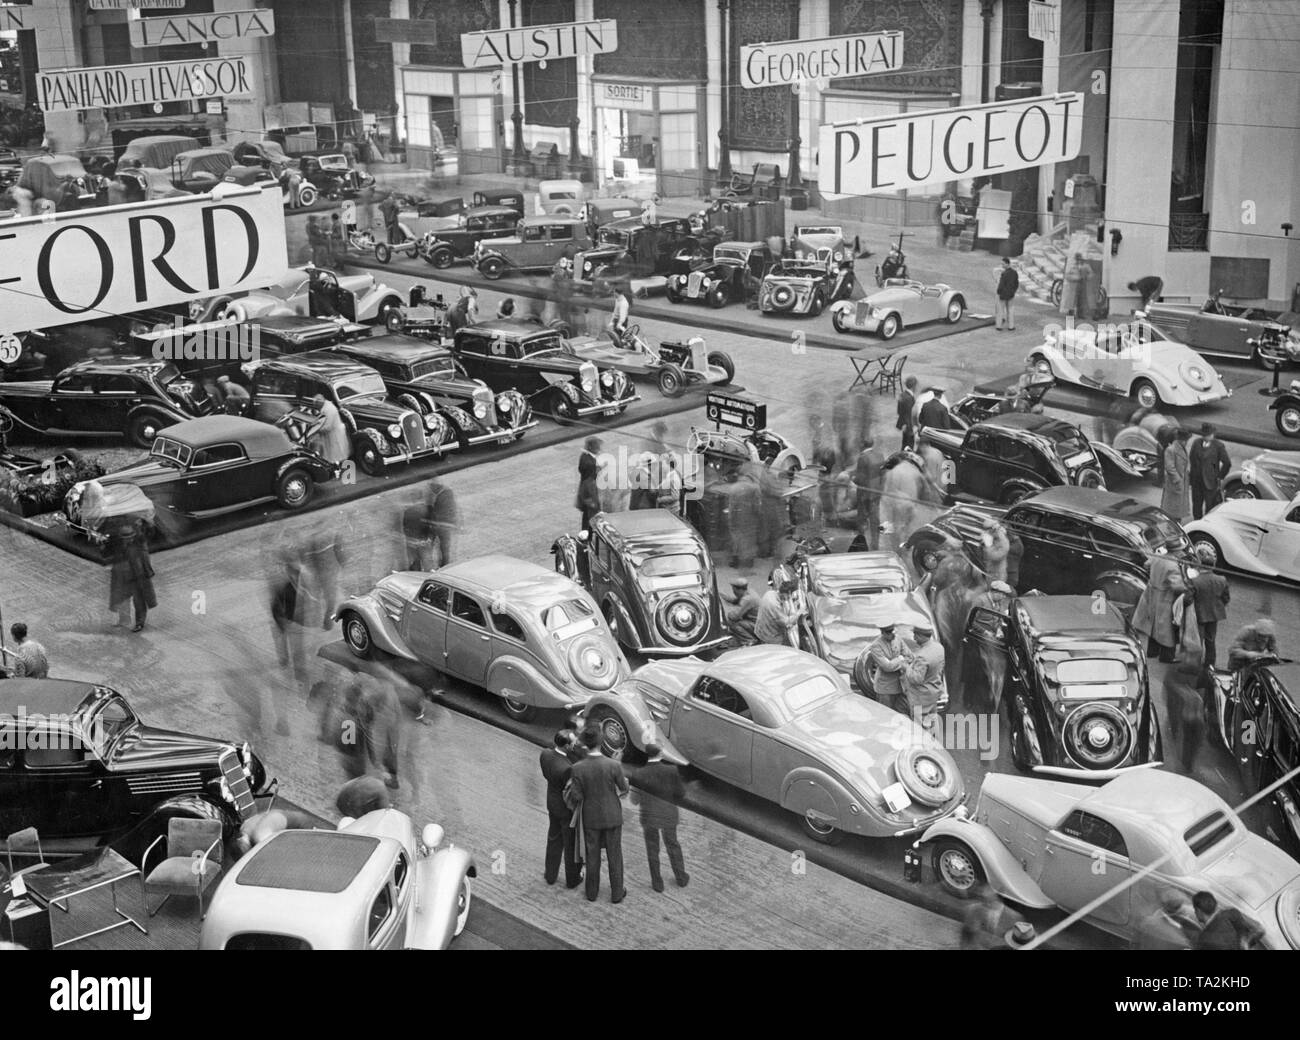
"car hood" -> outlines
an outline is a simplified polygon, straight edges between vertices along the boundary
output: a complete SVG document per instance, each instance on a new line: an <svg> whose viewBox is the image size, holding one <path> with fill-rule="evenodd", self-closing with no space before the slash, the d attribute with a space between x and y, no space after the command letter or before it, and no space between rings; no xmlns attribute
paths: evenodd
<svg viewBox="0 0 1300 1040"><path fill-rule="evenodd" d="M423 572L413 571L398 571L390 574L379 581L375 587L375 591L383 590L397 595L406 600L413 600L424 581L426 576Z"/></svg>
<svg viewBox="0 0 1300 1040"><path fill-rule="evenodd" d="M874 306L882 306L890 304L900 304L906 302L917 302L920 298L916 293L895 287L889 287L865 297L867 303Z"/></svg>
<svg viewBox="0 0 1300 1040"><path fill-rule="evenodd" d="M933 624L923 595L917 590L905 593L890 593L842 598L820 595L812 597L811 611L828 662L839 671L849 673L859 655L879 636L881 624L890 620L900 626L900 635L910 640L912 626L924 622Z"/></svg>
<svg viewBox="0 0 1300 1040"><path fill-rule="evenodd" d="M183 475L185 471L152 458L147 458L139 462L96 479L102 485L130 483L143 487L167 482L178 479Z"/></svg>
<svg viewBox="0 0 1300 1040"><path fill-rule="evenodd" d="M367 293L376 285L374 278L369 275L354 275L350 276L339 276L338 281L341 289L360 295Z"/></svg>
<svg viewBox="0 0 1300 1040"><path fill-rule="evenodd" d="M1300 880L1300 865L1284 851L1258 835L1247 832L1240 841L1212 862L1201 866L1200 874L1233 894L1245 905L1255 909L1260 907Z"/></svg>
<svg viewBox="0 0 1300 1040"><path fill-rule="evenodd" d="M0 384L0 400L16 397L41 397L47 395L52 391L53 380L31 380L33 381L7 382Z"/></svg>
<svg viewBox="0 0 1300 1040"><path fill-rule="evenodd" d="M1206 514L1205 520L1217 519L1221 521L1234 520L1256 523L1266 523L1280 520L1290 503L1282 500L1260 499L1230 499L1223 502L1210 513Z"/></svg>
<svg viewBox="0 0 1300 1040"><path fill-rule="evenodd" d="M138 725L123 736L115 745L112 754L112 765L118 769L135 769L189 765L202 762L213 763L219 755L234 746L231 742L175 731L159 729L144 725Z"/></svg>
<svg viewBox="0 0 1300 1040"><path fill-rule="evenodd" d="M364 395L350 398L341 405L354 416L358 415L390 423L397 422L408 409L391 402L385 397Z"/></svg>
<svg viewBox="0 0 1300 1040"><path fill-rule="evenodd" d="M1096 789L1080 784L999 773L989 773L982 782L979 807L981 818L989 803L995 803L1023 816L1045 830L1056 827L1081 799Z"/></svg>

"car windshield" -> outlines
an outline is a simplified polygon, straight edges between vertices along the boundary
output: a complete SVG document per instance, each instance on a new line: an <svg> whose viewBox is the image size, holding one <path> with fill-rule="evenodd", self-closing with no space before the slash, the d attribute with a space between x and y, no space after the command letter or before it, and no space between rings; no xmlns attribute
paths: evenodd
<svg viewBox="0 0 1300 1040"><path fill-rule="evenodd" d="M353 376L332 385L340 402L362 396L386 396L386 390L382 377L377 373Z"/></svg>
<svg viewBox="0 0 1300 1040"><path fill-rule="evenodd" d="M643 560L638 566L640 584L648 591L659 591L669 589L697 586L702 582L703 568L699 557L692 554L671 554L651 557Z"/></svg>
<svg viewBox="0 0 1300 1040"><path fill-rule="evenodd" d="M1056 671L1057 680L1062 683L1088 683L1125 681L1129 671L1123 661L1111 658L1075 658L1058 663Z"/></svg>
<svg viewBox="0 0 1300 1040"><path fill-rule="evenodd" d="M566 344L558 334L551 334L534 337L522 342L522 354L527 357L553 352L564 352Z"/></svg>
<svg viewBox="0 0 1300 1040"><path fill-rule="evenodd" d="M838 692L838 688L830 677L822 674L815 674L786 688L783 698L788 711L793 715L798 715L832 697Z"/></svg>
<svg viewBox="0 0 1300 1040"><path fill-rule="evenodd" d="M454 363L451 357L441 357L417 362L411 365L410 370L412 379L418 379L426 377L452 377L456 375Z"/></svg>
<svg viewBox="0 0 1300 1040"><path fill-rule="evenodd" d="M101 755L109 751L115 742L138 721L135 714L121 697L113 697L103 701L87 720L86 735Z"/></svg>
<svg viewBox="0 0 1300 1040"><path fill-rule="evenodd" d="M718 247L714 249L713 256L714 261L730 260L742 262L746 260L746 253L738 249Z"/></svg>
<svg viewBox="0 0 1300 1040"><path fill-rule="evenodd" d="M815 277L823 273L824 269L820 264L798 263L785 262L779 265L772 273L778 275L793 277Z"/></svg>
<svg viewBox="0 0 1300 1040"><path fill-rule="evenodd" d="M1054 436L1055 450L1059 458L1068 463L1075 464L1085 460L1091 460L1092 455L1089 443L1079 430L1072 428L1062 428L1059 433Z"/></svg>
<svg viewBox="0 0 1300 1040"><path fill-rule="evenodd" d="M188 466L191 458L192 452L190 447L172 439L160 436L155 441L150 453L151 457L157 460L183 469Z"/></svg>
<svg viewBox="0 0 1300 1040"><path fill-rule="evenodd" d="M867 575L816 574L814 588L818 594L840 598L898 593L910 591L911 583L907 575L901 571L883 570Z"/></svg>
<svg viewBox="0 0 1300 1040"><path fill-rule="evenodd" d="M1134 516L1139 525L1142 535L1148 546L1154 549L1174 550L1186 548L1189 543L1185 533L1179 525L1156 507L1149 507Z"/></svg>
<svg viewBox="0 0 1300 1040"><path fill-rule="evenodd" d="M615 245L626 248L630 237L628 232L623 229L605 227L600 229L598 233L598 239L600 243Z"/></svg>
<svg viewBox="0 0 1300 1040"><path fill-rule="evenodd" d="M598 627L598 622L590 605L583 600L572 599L558 602L545 609L542 614L542 622L545 629L558 643Z"/></svg>
<svg viewBox="0 0 1300 1040"><path fill-rule="evenodd" d="M154 375L155 381L160 385L165 387L178 380L186 381L184 376L174 364L168 363L155 370Z"/></svg>

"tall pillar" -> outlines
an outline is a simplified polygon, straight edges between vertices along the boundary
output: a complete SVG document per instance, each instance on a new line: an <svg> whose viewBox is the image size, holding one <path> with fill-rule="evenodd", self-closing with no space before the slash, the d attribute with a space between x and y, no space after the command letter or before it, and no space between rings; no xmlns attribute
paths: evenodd
<svg viewBox="0 0 1300 1040"><path fill-rule="evenodd" d="M396 43L392 45L394 72L394 97L396 127L404 139L410 139L406 121L403 67L410 64L411 45L407 43ZM390 0L389 16L394 19L406 19L411 18L409 0Z"/></svg>
<svg viewBox="0 0 1300 1040"><path fill-rule="evenodd" d="M247 97L232 97L225 99L226 115L226 139L231 144L246 140L260 140L265 123L264 116L265 106L279 102L279 92L275 68L272 59L275 38L247 37L219 41L217 48L220 57L242 57L247 65L250 83L254 84L254 93ZM214 0L213 7L214 13L249 10L248 0Z"/></svg>
<svg viewBox="0 0 1300 1040"><path fill-rule="evenodd" d="M33 6L40 11L40 21L43 31L36 33L38 62L42 71L85 67L86 63L82 48L82 19L76 12L85 8L65 0L34 0ZM81 114L77 112L45 113L46 139L52 152L76 152L85 144L85 131Z"/></svg>

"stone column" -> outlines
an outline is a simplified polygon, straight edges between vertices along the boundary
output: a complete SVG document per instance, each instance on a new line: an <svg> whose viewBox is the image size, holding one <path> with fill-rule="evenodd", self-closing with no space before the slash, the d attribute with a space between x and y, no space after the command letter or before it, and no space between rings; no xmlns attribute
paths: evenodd
<svg viewBox="0 0 1300 1040"><path fill-rule="evenodd" d="M85 7L66 0L34 0L33 7L37 11L41 30L36 33L38 62L41 70L47 71L86 66L82 47L82 21L79 11ZM85 144L85 134L82 114L77 112L45 113L46 140L52 152L76 152Z"/></svg>

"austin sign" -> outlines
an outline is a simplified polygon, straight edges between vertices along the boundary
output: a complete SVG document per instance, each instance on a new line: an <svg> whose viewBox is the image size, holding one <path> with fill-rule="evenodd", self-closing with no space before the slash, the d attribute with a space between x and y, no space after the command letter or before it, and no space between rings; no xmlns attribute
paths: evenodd
<svg viewBox="0 0 1300 1040"><path fill-rule="evenodd" d="M278 187L266 189L233 187L228 191L8 220L0 224L0 332L19 332L186 302L194 299L266 286L284 273L287 251L282 197Z"/></svg>
<svg viewBox="0 0 1300 1040"><path fill-rule="evenodd" d="M128 22L132 46L142 48L199 43L204 44L246 38L274 36L274 13L270 10L242 10L211 14L183 15L133 19Z"/></svg>
<svg viewBox="0 0 1300 1040"><path fill-rule="evenodd" d="M466 33L461 35L462 59L466 68L486 68L513 64L555 60L617 51L617 22L613 18L593 21L554 24Z"/></svg>
<svg viewBox="0 0 1300 1040"><path fill-rule="evenodd" d="M819 136L819 188L830 197L917 188L1070 160L1078 156L1081 146L1083 95L1077 92L980 105L950 108L821 126Z"/></svg>
<svg viewBox="0 0 1300 1040"><path fill-rule="evenodd" d="M36 73L36 93L42 112L65 112L87 109L159 104L176 101L196 101L216 97L247 96L253 91L246 62L242 56L42 72Z"/></svg>
<svg viewBox="0 0 1300 1040"><path fill-rule="evenodd" d="M761 43L743 46L740 53L740 75L742 88L758 88L821 79L846 78L899 70L903 61L903 34L900 30L875 33L783 42L773 44Z"/></svg>

